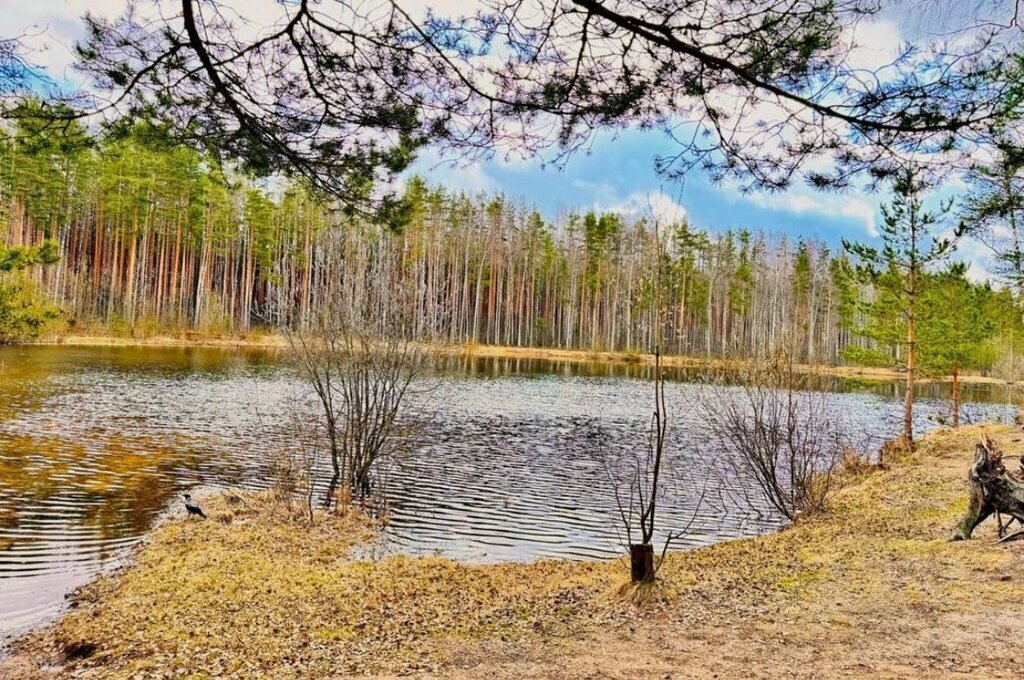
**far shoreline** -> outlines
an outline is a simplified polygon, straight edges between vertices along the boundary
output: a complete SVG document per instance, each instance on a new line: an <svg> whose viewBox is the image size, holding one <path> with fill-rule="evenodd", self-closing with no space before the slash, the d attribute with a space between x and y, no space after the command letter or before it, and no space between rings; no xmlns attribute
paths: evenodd
<svg viewBox="0 0 1024 680"><path fill-rule="evenodd" d="M141 338L106 335L54 335L24 344L30 346L202 348L269 350L283 351L288 349L288 340L279 333L255 333L248 335L220 336L191 332L176 334L157 334ZM654 365L654 355L635 351L617 351L465 344L435 344L426 345L429 351L438 355L471 358L515 359L587 364ZM906 374L890 368L821 364L795 364L794 369L799 373L849 379L884 382L903 380ZM751 365L747 360L665 354L661 360L664 367L677 368L738 370ZM958 377L961 384L982 384L1012 386L1017 382L990 376L964 373ZM917 383L951 383L951 376L916 378Z"/></svg>

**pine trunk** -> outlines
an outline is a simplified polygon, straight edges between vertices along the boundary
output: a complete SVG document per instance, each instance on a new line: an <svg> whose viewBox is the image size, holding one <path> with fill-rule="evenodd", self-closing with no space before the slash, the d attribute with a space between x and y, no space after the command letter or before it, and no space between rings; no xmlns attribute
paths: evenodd
<svg viewBox="0 0 1024 680"><path fill-rule="evenodd" d="M913 410L915 375L916 343L916 329L915 318L912 313L908 322L907 340L908 344L905 402L904 411L904 437L906 445L909 450L913 445Z"/></svg>
<svg viewBox="0 0 1024 680"><path fill-rule="evenodd" d="M959 414L960 406L959 383L959 366L957 362L954 362L952 372L952 428L959 428Z"/></svg>

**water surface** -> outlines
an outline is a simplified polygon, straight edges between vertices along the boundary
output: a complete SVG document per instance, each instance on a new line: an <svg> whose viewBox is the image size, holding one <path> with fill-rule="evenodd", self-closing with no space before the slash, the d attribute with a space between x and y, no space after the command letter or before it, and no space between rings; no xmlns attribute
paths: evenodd
<svg viewBox="0 0 1024 680"><path fill-rule="evenodd" d="M269 483L272 460L289 442L286 414L303 386L272 352L214 349L29 347L0 349L0 635L11 635L46 621L58 613L67 593L106 567L119 563L162 511L183 516L178 494L193 488L260 487ZM495 359L458 362L430 380L431 389L419 396L414 415L423 425L421 444L391 473L392 520L377 552L435 553L472 561L603 558L620 553L622 540L603 460L614 452L643 446L652 397L647 367ZM693 371L676 370L666 392L672 413L670 477L661 511L665 529L691 525L682 545L696 545L773 530L781 522L766 507L757 512L730 500L728 477L709 470L707 434L690 405L695 391ZM819 388L828 391L856 441L868 449L901 427L901 385L821 378ZM1011 418L1008 388L974 384L965 388L964 420ZM946 385L922 385L918 427L928 430L948 408Z"/></svg>

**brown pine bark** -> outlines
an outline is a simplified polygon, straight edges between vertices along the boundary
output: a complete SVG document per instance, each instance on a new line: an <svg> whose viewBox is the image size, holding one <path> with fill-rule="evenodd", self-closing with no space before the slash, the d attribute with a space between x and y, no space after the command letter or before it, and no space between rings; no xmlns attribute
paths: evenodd
<svg viewBox="0 0 1024 680"><path fill-rule="evenodd" d="M959 414L960 406L959 383L959 367L958 362L954 362L952 369L952 428L959 428Z"/></svg>
<svg viewBox="0 0 1024 680"><path fill-rule="evenodd" d="M915 326L913 314L911 315L908 327L908 344L905 397L904 404L904 438L908 448L913 446L913 410L916 348L915 343Z"/></svg>
<svg viewBox="0 0 1024 680"><path fill-rule="evenodd" d="M904 414L904 440L909 451L913 449L913 415L914 387L916 362L916 308L918 292L917 285L918 264L912 260L910 265L908 294L909 300L907 315L907 363L906 388Z"/></svg>
<svg viewBox="0 0 1024 680"><path fill-rule="evenodd" d="M100 288L102 265L102 257L105 244L104 235L103 204L101 199L97 204L96 215L96 222L93 243L92 286L92 292L94 299L98 299L98 295Z"/></svg>
<svg viewBox="0 0 1024 680"><path fill-rule="evenodd" d="M137 251L138 233L138 218L137 209L133 213L130 231L125 237L129 239L127 267L125 275L125 286L123 306L123 315L130 324L134 324L134 295Z"/></svg>

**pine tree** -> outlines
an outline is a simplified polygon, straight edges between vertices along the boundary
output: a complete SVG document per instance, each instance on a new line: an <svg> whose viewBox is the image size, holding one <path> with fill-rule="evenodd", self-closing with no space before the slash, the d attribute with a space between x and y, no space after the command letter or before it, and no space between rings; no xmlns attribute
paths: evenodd
<svg viewBox="0 0 1024 680"><path fill-rule="evenodd" d="M951 207L948 203L942 205L939 213L925 211L923 197L926 186L912 169L903 169L895 176L893 184L894 197L890 204L882 206L883 222L881 229L882 249L844 240L844 248L859 259L857 270L861 281L874 287L874 296L860 305L867 321L857 331L884 347L893 348L897 351L890 361L905 370L906 382L903 437L908 447L913 447L913 394L917 367L918 325L928 269L948 258L956 241L938 235L943 217Z"/></svg>
<svg viewBox="0 0 1024 680"><path fill-rule="evenodd" d="M979 366L984 362L985 344L993 326L987 316L984 301L988 289L973 284L965 278L966 266L962 263L953 263L939 273L927 277L922 298L919 339L920 366L924 372L952 376L952 404L951 423L954 428L959 426L959 378L962 370Z"/></svg>
<svg viewBox="0 0 1024 680"><path fill-rule="evenodd" d="M59 245L49 239L38 246L6 247L0 244L0 343L8 343L31 339L39 335L46 323L59 315L57 308L41 300L31 282L20 276L20 272L35 265L49 265L59 260Z"/></svg>

